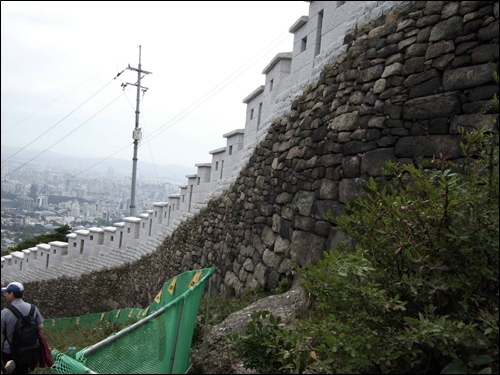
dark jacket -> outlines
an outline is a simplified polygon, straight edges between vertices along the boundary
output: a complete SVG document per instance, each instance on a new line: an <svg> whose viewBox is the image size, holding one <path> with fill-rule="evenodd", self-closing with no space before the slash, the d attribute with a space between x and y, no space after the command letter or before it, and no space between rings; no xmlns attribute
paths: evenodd
<svg viewBox="0 0 500 375"><path fill-rule="evenodd" d="M37 367L51 367L54 363L54 362L52 358L51 352L45 337L41 331L40 332L40 359L38 364L34 363L30 365L30 371L32 371Z"/></svg>

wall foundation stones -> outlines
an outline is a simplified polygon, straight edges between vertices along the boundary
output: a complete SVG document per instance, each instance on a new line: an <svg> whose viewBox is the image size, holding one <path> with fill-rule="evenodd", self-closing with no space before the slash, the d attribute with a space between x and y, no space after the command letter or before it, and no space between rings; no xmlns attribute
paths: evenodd
<svg viewBox="0 0 500 375"><path fill-rule="evenodd" d="M27 299L37 304L47 317L69 316L108 310L117 306L145 306L150 303L146 291L153 295L173 276L200 264L217 269L214 278L218 291L227 295L243 293L245 289L259 284L273 290L283 278L291 278L293 263L303 266L319 261L324 251L350 239L332 227L324 216L330 209L335 217L343 213L345 204L355 198L364 196L363 184L371 177L382 178L382 166L388 160L416 163L420 157L431 158L442 154L453 160L461 159L459 126L489 126L484 108L498 88L493 79L493 72L498 70L498 3L491 1L419 1L409 2L349 33L345 38L345 53L324 67L316 82L304 88L294 100L288 113L270 124L263 141L256 145L254 152L226 192L211 202L196 215L180 224L172 236L166 238L156 251L133 263L73 279L58 279L27 284ZM488 108L486 112L498 116L496 109Z"/></svg>

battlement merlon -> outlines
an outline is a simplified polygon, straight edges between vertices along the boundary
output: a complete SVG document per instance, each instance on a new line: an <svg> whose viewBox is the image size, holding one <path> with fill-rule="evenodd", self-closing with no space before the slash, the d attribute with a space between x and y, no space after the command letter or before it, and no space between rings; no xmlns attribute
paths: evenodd
<svg viewBox="0 0 500 375"><path fill-rule="evenodd" d="M216 149L209 152L209 153L213 155L214 154L218 154L226 151L226 147L224 147L222 148Z"/></svg>
<svg viewBox="0 0 500 375"><path fill-rule="evenodd" d="M243 103L246 104L247 104L256 97L264 91L265 86L263 84L256 89L249 95L245 98L243 99Z"/></svg>
<svg viewBox="0 0 500 375"><path fill-rule="evenodd" d="M291 60L292 58L292 52L289 52L285 53L278 53L264 69L262 72L263 74L267 74L268 72L272 70L272 69L279 61L284 60Z"/></svg>
<svg viewBox="0 0 500 375"><path fill-rule="evenodd" d="M232 137L236 135L240 135L245 133L245 130L243 129L236 129L232 131L224 134L223 136L224 138L228 138Z"/></svg>

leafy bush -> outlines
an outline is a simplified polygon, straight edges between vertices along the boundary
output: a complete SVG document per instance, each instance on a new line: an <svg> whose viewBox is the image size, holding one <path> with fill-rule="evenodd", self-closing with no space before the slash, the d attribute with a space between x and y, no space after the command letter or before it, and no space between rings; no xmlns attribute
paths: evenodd
<svg viewBox="0 0 500 375"><path fill-rule="evenodd" d="M16 251L22 251L23 249L27 249L31 247L36 247L37 244L44 243L48 243L54 241L68 242L66 235L70 233L72 228L66 224L61 226L54 229L54 232L33 237L33 238L23 241L16 245L8 248L5 252L5 254L2 250L2 256L10 253Z"/></svg>
<svg viewBox="0 0 500 375"><path fill-rule="evenodd" d="M421 160L416 165L387 162L386 183L376 183L372 177L366 185L367 198L356 200L346 205L346 214L340 217L326 216L336 228L353 239L352 245L344 244L324 254L324 258L315 264L298 270L301 274L301 284L314 300L313 306L296 324L296 331L285 335L275 318L256 315L243 334L235 337L245 364L262 372L278 372L301 373L306 362L297 348L307 348L307 355L315 361L309 367L319 373L498 373L499 241L498 122L492 122L492 126L466 132L462 128L464 158L458 163L451 162L443 155L430 161ZM492 102L498 106L496 94Z"/></svg>
<svg viewBox="0 0 500 375"><path fill-rule="evenodd" d="M330 362L318 361L315 367L328 372L438 372L453 362L452 370L457 371L457 364L467 364L465 371L480 371L485 363L495 362L498 367L498 214L498 123L494 129L479 129L464 135L463 149L467 154L463 166L452 163L442 156L428 164L422 161L419 166L389 163L386 172L391 178L388 184L377 184L371 178L367 185L368 199L359 199L347 205L347 215L330 219L338 229L354 239L355 254L349 254L344 248L325 256L325 260L305 270L302 285L318 298L318 311L335 321L325 334L321 355ZM337 331L350 336L342 344L342 354L331 355L326 349L335 349L340 337Z"/></svg>
<svg viewBox="0 0 500 375"><path fill-rule="evenodd" d="M276 317L267 311L254 311L251 316L252 319L246 326L245 332L240 334L236 333L231 336L235 343L235 349L238 356L243 359L243 363L246 368L254 369L259 373L275 373L279 374L296 372L301 373L312 360L306 347L302 345L303 333L296 330L290 330L284 326L280 317Z"/></svg>
<svg viewBox="0 0 500 375"><path fill-rule="evenodd" d="M199 311L203 312L207 310L207 305L209 306L208 321L208 325L213 326L219 324L226 319L229 315L246 307L256 301L270 295L270 292L264 291L263 287L259 285L253 289L249 288L239 297L226 298L222 296L216 291L212 290L210 294L205 293L200 303ZM193 346L200 346L203 340L204 340L206 327L206 318L205 314L198 314L193 336Z"/></svg>

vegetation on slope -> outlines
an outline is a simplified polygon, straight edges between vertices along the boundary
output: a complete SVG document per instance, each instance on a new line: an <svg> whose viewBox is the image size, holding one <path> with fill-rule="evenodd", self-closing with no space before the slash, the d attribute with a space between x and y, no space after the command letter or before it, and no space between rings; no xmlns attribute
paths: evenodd
<svg viewBox="0 0 500 375"><path fill-rule="evenodd" d="M317 264L300 269L302 287L315 299L312 308L302 314L293 331L283 328L280 320L264 312L255 312L244 333L233 336L238 354L244 361L246 367L263 373L371 373L498 373L499 337L499 180L499 128L496 120L491 127L466 132L462 129L464 158L460 165L448 161L444 155L429 162L422 159L418 166L388 163L386 183L377 183L371 178L366 187L368 199L358 199L346 206L347 214L336 218L328 216L333 225L353 239L352 244L344 244L329 252ZM496 94L493 101L498 107Z"/></svg>
<svg viewBox="0 0 500 375"><path fill-rule="evenodd" d="M53 233L44 234L33 237L27 240L23 241L16 245L10 247L6 249L2 249L2 256L7 255L15 251L22 251L23 249L27 249L31 247L36 247L37 244L43 243L47 244L50 242L55 241L68 242L66 235L70 233L72 228L68 225L64 225L54 229Z"/></svg>
<svg viewBox="0 0 500 375"><path fill-rule="evenodd" d="M419 165L387 163L387 183L377 183L371 178L366 187L368 198L355 200L347 205L347 214L340 217L328 217L336 229L349 235L354 240L330 251L316 264L298 269L302 286L313 299L312 307L301 313L292 330L284 328L280 320L265 311L255 311L244 332L233 336L237 353L247 367L262 373L491 373L498 373L499 347L499 182L499 125L497 120L491 127L464 132L462 147L465 157L460 164L452 163L443 155L430 161L421 160ZM218 322L247 303L233 305L219 298L219 308L213 307ZM202 335L199 326L194 336L198 341ZM498 106L496 94L492 102ZM257 292L253 297L262 298ZM49 337L49 343L57 339Z"/></svg>
<svg viewBox="0 0 500 375"><path fill-rule="evenodd" d="M219 324L231 314L270 294L269 292L265 292L261 286L252 290L249 290L243 295L238 298L227 299L213 291L210 296L205 294L200 304L198 318L193 336L193 341L192 348L200 347L204 339L205 329L205 322L207 307L209 304L209 310L208 320L210 327ZM75 325L70 327L59 329L49 329L44 330L44 334L51 349L56 349L60 352L65 353L71 347L75 347L77 351L89 346L96 344L124 327L117 324L111 324L108 322L102 322L97 328L89 328ZM31 373L36 374L48 374L52 373L51 368L37 368Z"/></svg>

